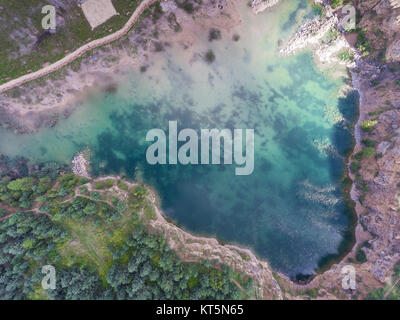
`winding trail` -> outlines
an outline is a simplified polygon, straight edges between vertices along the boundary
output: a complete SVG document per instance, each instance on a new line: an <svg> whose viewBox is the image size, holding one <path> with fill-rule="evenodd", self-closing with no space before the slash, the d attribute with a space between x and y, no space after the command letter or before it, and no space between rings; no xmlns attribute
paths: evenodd
<svg viewBox="0 0 400 320"><path fill-rule="evenodd" d="M86 52L114 41L118 39L130 31L130 30L134 24L138 19L145 9L146 9L152 4L160 0L143 0L133 13L132 15L124 26L124 27L113 33L100 39L94 40L82 46L76 50L59 60L32 73L27 74L0 85L0 93L2 93L13 88L21 85L27 82L37 79L57 70L65 66L84 54Z"/></svg>

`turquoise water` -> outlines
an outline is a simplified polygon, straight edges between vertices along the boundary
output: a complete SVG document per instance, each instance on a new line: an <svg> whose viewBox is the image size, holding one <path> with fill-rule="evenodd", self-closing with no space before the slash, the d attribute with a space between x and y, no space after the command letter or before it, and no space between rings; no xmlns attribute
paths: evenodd
<svg viewBox="0 0 400 320"><path fill-rule="evenodd" d="M254 16L244 3L240 9L242 24L229 31L222 31L222 40L208 42L208 29L197 29L195 45L185 50L175 42L163 52L154 54L151 65L144 74L135 69L119 86L117 92L110 94L102 93L92 97L68 119L61 120L55 128L39 130L38 134L19 136L4 130L0 130L0 151L9 156L22 155L35 161L54 160L68 164L74 154L88 146L93 152L93 170L95 174L116 173L142 180L156 188L160 196L164 212L188 230L217 237L253 248L258 255L268 260L273 267L291 276L314 273L323 257L336 253L349 227L348 207L344 201L340 184L344 171L345 154L351 147L351 133L348 128L356 113L357 106L355 96L339 97L339 90L343 80L333 80L317 70L310 55L305 53L293 57L278 58L276 54L278 40L287 37L304 18L313 14L305 1L284 1L273 11ZM146 148L151 144L145 141L147 131L153 128L167 129L170 120L178 120L178 129L189 128L196 129L251 128L255 129L255 165L253 174L246 176L235 176L235 165L147 165L145 156ZM216 60L213 64L207 64L202 57L210 47L215 52ZM231 41L234 33L241 35L238 42Z"/></svg>

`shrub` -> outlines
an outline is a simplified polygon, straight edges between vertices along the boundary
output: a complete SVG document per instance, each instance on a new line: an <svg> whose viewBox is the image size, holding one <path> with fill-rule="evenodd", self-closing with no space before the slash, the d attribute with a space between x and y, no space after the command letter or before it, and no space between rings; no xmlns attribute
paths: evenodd
<svg viewBox="0 0 400 320"><path fill-rule="evenodd" d="M367 147L375 147L375 141L368 138L364 138L363 140L362 138L362 143Z"/></svg>
<svg viewBox="0 0 400 320"><path fill-rule="evenodd" d="M212 63L215 61L215 56L214 52L210 49L211 50L208 50L205 56L205 60L209 63L211 64Z"/></svg>
<svg viewBox="0 0 400 320"><path fill-rule="evenodd" d="M121 180L118 180L117 184L119 188L123 190L128 191L129 188L128 185Z"/></svg>
<svg viewBox="0 0 400 320"><path fill-rule="evenodd" d="M372 147L365 147L360 151L355 154L354 157L356 160L360 160L364 158L368 158L373 155L375 154L375 149Z"/></svg>
<svg viewBox="0 0 400 320"><path fill-rule="evenodd" d="M334 9L338 7L343 6L344 1L342 0L331 0L330 3L332 8Z"/></svg>
<svg viewBox="0 0 400 320"><path fill-rule="evenodd" d="M112 179L107 179L109 180L104 180L100 181L95 184L95 189L102 189L111 188L114 184L114 180Z"/></svg>
<svg viewBox="0 0 400 320"><path fill-rule="evenodd" d="M372 131L372 130L377 123L377 120L367 120L363 122L362 121L361 125L360 125L363 131L368 132Z"/></svg>
<svg viewBox="0 0 400 320"><path fill-rule="evenodd" d="M358 246L356 254L356 260L361 263L366 262L367 260L366 256L364 252L360 247L361 246Z"/></svg>
<svg viewBox="0 0 400 320"><path fill-rule="evenodd" d="M90 195L90 199L93 200L100 200L101 198L99 193L97 192L92 192Z"/></svg>
<svg viewBox="0 0 400 320"><path fill-rule="evenodd" d="M192 3L191 4L189 0L185 0L182 2L176 1L177 6L182 9L189 14L195 13L194 12L194 7Z"/></svg>
<svg viewBox="0 0 400 320"><path fill-rule="evenodd" d="M361 169L361 165L360 165L359 161L356 160L354 161L350 164L350 169L352 173L356 173L357 172Z"/></svg>
<svg viewBox="0 0 400 320"><path fill-rule="evenodd" d="M324 10L325 12L323 5L314 3L312 6L312 7L314 14L318 15L319 16L323 16L324 14Z"/></svg>
<svg viewBox="0 0 400 320"><path fill-rule="evenodd" d="M29 177L27 178L17 179L13 181L10 182L7 186L8 189L14 191L21 191L23 192L31 190L33 186L35 181L33 178Z"/></svg>
<svg viewBox="0 0 400 320"><path fill-rule="evenodd" d="M164 50L164 48L161 42L156 42L155 41L154 46L156 52L160 52Z"/></svg>
<svg viewBox="0 0 400 320"><path fill-rule="evenodd" d="M211 28L209 32L209 33L208 39L210 42L214 40L218 40L221 39L221 32L220 30L215 28Z"/></svg>
<svg viewBox="0 0 400 320"><path fill-rule="evenodd" d="M86 186L79 186L78 189L81 194L86 195L88 194L88 190Z"/></svg>
<svg viewBox="0 0 400 320"><path fill-rule="evenodd" d="M354 54L349 50L343 50L337 54L338 58L341 60L346 61L350 61L348 62L354 61Z"/></svg>
<svg viewBox="0 0 400 320"><path fill-rule="evenodd" d="M375 159L379 159L383 157L383 154L382 153L378 153L376 154L375 155Z"/></svg>
<svg viewBox="0 0 400 320"><path fill-rule="evenodd" d="M364 29L360 30L357 36L357 41L356 46L359 51L360 51L362 56L365 56L369 54L371 50L371 47L369 41L366 36L365 31Z"/></svg>
<svg viewBox="0 0 400 320"><path fill-rule="evenodd" d="M380 81L376 79L371 82L372 86L376 86L380 84Z"/></svg>

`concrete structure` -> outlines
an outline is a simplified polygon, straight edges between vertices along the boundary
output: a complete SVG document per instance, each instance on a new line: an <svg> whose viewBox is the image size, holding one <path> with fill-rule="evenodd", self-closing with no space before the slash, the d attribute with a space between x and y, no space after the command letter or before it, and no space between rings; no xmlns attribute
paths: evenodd
<svg viewBox="0 0 400 320"><path fill-rule="evenodd" d="M84 14L92 29L92 30L98 26L104 23L112 17L118 14L113 5L111 0L88 0L80 5Z"/></svg>

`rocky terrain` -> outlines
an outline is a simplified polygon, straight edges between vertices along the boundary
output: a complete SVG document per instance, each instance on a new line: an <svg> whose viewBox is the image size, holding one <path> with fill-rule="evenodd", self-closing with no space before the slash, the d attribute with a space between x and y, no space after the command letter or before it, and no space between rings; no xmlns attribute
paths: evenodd
<svg viewBox="0 0 400 320"><path fill-rule="evenodd" d="M389 62L400 61L400 0L370 0L368 1L363 1L357 5L357 9L361 18L358 24L358 28L364 28L367 34L367 37L372 45L371 56L378 59L385 59Z"/></svg>
<svg viewBox="0 0 400 320"><path fill-rule="evenodd" d="M346 32L340 31L341 7L332 10L327 2L323 3L325 10L325 17L314 19L300 27L298 31L281 50L280 54L290 54L298 50L311 49L317 61L335 66L339 50L349 47L354 58L344 63L351 73L353 85L360 94L360 110L359 119L355 127L356 146L349 160L349 175L353 181L351 196L354 201L357 215L356 242L353 248L340 263L333 265L330 269L315 277L308 283L301 285L293 283L281 276L280 284L284 291L286 298L303 298L307 296L320 299L347 298L366 298L374 289L393 285L392 273L395 265L400 261L400 219L399 204L400 174L400 68L398 52L399 48L400 14L398 1L379 0L375 1L370 0L356 5L358 23L356 29ZM352 265L356 272L356 289L343 290L341 280L343 279L342 268L346 265ZM342 32L339 36L326 44L323 40L325 35L335 29ZM351 34L357 32L357 41L351 41ZM345 44L338 50L334 48L338 42ZM329 59L333 52L336 59Z"/></svg>

